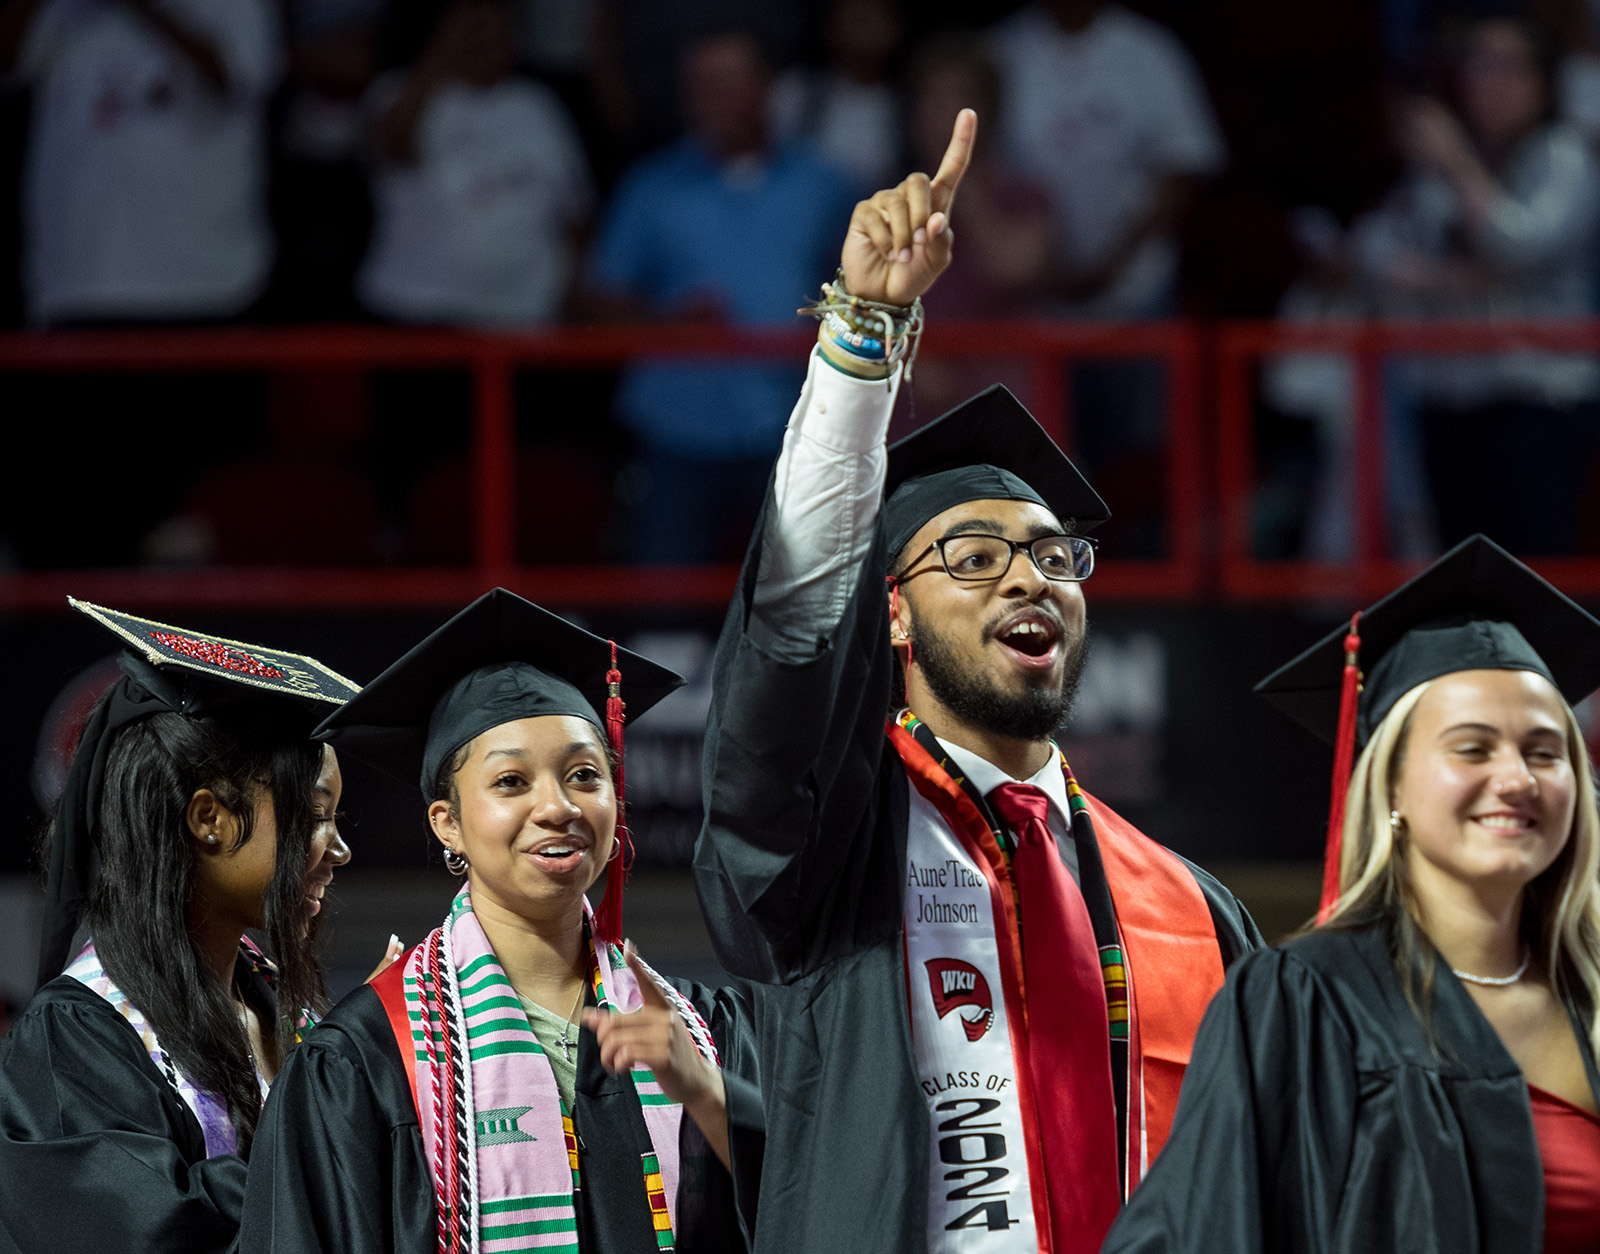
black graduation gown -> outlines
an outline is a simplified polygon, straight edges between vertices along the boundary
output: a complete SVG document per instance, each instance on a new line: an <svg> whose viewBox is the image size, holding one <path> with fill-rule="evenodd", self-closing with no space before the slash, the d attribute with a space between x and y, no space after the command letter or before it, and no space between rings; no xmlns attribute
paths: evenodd
<svg viewBox="0 0 1600 1254"><path fill-rule="evenodd" d="M303 1040L275 1082L253 1146L240 1243L242 1254L376 1254L432 1254L439 1247L434 1193L417 1113L389 1018L377 994L365 985L348 996ZM584 1254L640 1254L657 1249L637 1152L647 1133L630 1077L605 1073L593 1032L580 1034L574 1124L579 1140L581 1187L577 1197L578 1243ZM682 1169L678 1200L677 1250L733 1251L744 1248L732 1182L687 1115L679 1138ZM731 1128L760 1119L759 1093L746 1076L753 1074L736 993L673 980L711 1026L722 1056Z"/></svg>
<svg viewBox="0 0 1600 1254"><path fill-rule="evenodd" d="M762 1181L756 1251L920 1251L926 1247L929 1117L913 1054L901 938L910 782L884 731L893 667L883 581L885 539L882 523L841 623L804 656L795 656L751 614L768 500L721 636L714 665L714 695L703 760L706 818L695 851L696 879L710 934L726 969L756 982L752 1004L766 1119L765 1164L736 1156L758 1148L750 1140L735 1148L735 1171ZM1224 966L1263 942L1242 906L1213 877L1190 867L1212 913Z"/></svg>
<svg viewBox="0 0 1600 1254"><path fill-rule="evenodd" d="M150 1057L139 1035L112 1005L73 977L62 975L43 986L0 1044L0 1254L105 1254L109 1251L157 1251L187 1254L228 1250L236 1239L246 1180L246 1162L236 1155L207 1156L204 1135L197 1118ZM270 1014L273 993L243 957L238 972L252 1004Z"/></svg>
<svg viewBox="0 0 1600 1254"><path fill-rule="evenodd" d="M1371 1251L1404 1251L1408 1254L1537 1254L1543 1243L1543 1178L1524 1076L1470 996L1442 962L1436 966L1432 1021L1436 1051L1406 1002L1381 931L1321 931L1247 958L1233 970L1202 1021L1167 1147L1107 1237L1104 1254L1150 1254L1226 1250L1244 1254L1367 1254ZM1600 1087L1586 1043L1582 1046L1592 1086Z"/></svg>

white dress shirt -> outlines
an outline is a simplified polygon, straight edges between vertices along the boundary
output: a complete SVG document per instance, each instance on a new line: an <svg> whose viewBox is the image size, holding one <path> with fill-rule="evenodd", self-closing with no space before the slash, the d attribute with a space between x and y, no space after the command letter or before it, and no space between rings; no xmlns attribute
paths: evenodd
<svg viewBox="0 0 1600 1254"><path fill-rule="evenodd" d="M773 508L767 517L753 610L775 643L801 657L811 657L842 618L872 541L886 476L886 436L900 379L899 368L887 383L856 380L831 366L813 349L806 381L789 421L775 475ZM1074 878L1078 869L1065 781L1058 754L1052 752L1043 768L1026 782L1040 788L1050 800L1049 827ZM969 750L940 741L952 760L983 795L1013 779L1002 770Z"/></svg>
<svg viewBox="0 0 1600 1254"><path fill-rule="evenodd" d="M993 790L1005 784L1018 782L1039 788L1050 802L1047 824L1062 859L1075 879L1079 879L1076 848L1071 836L1070 809L1065 777L1060 756L1053 746L1045 765L1029 779L1018 781L999 767L971 751L941 739L939 743L956 766L979 793L987 798Z"/></svg>
<svg viewBox="0 0 1600 1254"><path fill-rule="evenodd" d="M825 362L813 348L804 387L789 420L775 474L774 507L767 517L753 610L775 643L801 657L815 657L820 642L838 625L854 591L855 579L871 546L886 477L886 438L900 379L899 367L888 381L870 382L851 377Z"/></svg>

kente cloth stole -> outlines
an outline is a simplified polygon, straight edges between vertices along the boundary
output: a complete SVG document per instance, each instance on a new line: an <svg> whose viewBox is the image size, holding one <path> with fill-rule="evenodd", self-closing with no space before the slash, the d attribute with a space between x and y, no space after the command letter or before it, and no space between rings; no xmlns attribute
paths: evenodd
<svg viewBox="0 0 1600 1254"><path fill-rule="evenodd" d="M199 1088L176 1065L161 1045L154 1030L138 1007L129 1001L104 970L91 939L64 972L100 996L119 1012L139 1036L152 1061L196 1117L203 1133L208 1157L238 1152L238 1136L228 1111L226 1102L221 1096ZM241 956L271 984L274 969L257 947L241 937ZM257 1079L264 1100L268 1091L268 1080L257 1070ZM302 1024L310 1024L310 1015L303 1011L299 1019Z"/></svg>
<svg viewBox="0 0 1600 1254"><path fill-rule="evenodd" d="M472 909L469 889L464 884L445 923L402 960L403 1004L414 1071L411 1080L435 1194L441 1254L492 1254L524 1250L577 1251L576 1193L581 1187L577 1134L546 1057ZM640 1184L649 1200L658 1250L672 1250L682 1107L670 1101L649 1069L636 1065L630 1074L649 1138L640 1147ZM595 943L592 913L585 901L585 933L595 1005L626 1013L642 1006L642 996L617 947ZM689 1001L651 971L654 981L686 1024L699 1052L715 1065L719 1062L709 1028ZM394 978L373 983L398 1031Z"/></svg>

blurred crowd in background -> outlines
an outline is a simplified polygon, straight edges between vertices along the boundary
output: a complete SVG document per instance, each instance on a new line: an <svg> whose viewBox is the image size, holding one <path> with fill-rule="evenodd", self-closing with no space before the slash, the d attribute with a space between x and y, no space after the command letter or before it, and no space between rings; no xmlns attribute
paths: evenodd
<svg viewBox="0 0 1600 1254"><path fill-rule="evenodd" d="M830 274L852 202L938 160L959 107L978 108L980 144L957 208L958 259L927 302L936 320L1589 316L1600 290L1600 4L1593 0L1169 0L968 5L863 0L2 0L0 11L0 315L17 328L192 327L353 322L512 329L579 322L793 325L795 309ZM453 372L305 373L263 375L0 377L0 408L44 447L43 465L0 502L0 564L28 568L118 564L464 562L470 549L469 379ZM530 372L518 381L524 562L725 560L741 550L799 382L800 364L644 362L621 371ZM1389 520L1395 555L1420 558L1480 527L1523 554L1599 552L1600 360L1526 351L1392 360L1385 371ZM1260 378L1260 556L1348 556L1353 364L1335 353L1303 353L1272 358ZM1115 553L1158 555L1167 380L1158 363L1081 362L1069 379L1076 453L1112 504ZM918 364L917 405L924 419L997 378L1028 390L1017 362L930 357Z"/></svg>

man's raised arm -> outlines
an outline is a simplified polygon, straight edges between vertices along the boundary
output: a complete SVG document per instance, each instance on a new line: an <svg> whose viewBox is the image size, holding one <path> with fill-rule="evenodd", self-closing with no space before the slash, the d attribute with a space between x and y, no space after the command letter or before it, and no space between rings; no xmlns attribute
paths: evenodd
<svg viewBox="0 0 1600 1254"><path fill-rule="evenodd" d="M875 815L892 661L881 581L885 561L878 526L886 462L884 445L913 308L951 260L950 210L976 134L976 115L962 110L940 169L932 178L918 173L856 205L841 253L840 279L831 288L804 390L791 418L767 504L718 648L704 768L707 815L696 854L697 880L718 948L730 970L759 979L793 979L823 957L866 939L877 922L861 890L888 862Z"/></svg>
<svg viewBox="0 0 1600 1254"><path fill-rule="evenodd" d="M859 354L830 331L839 325L824 318L803 391L790 419L774 477L772 505L764 516L752 610L779 647L800 657L812 653L843 615L872 539L884 484L886 435L901 375L901 364L885 346L879 357ZM856 205L841 253L842 288L861 301L909 310L950 263L953 244L950 213L957 188L969 162L976 129L976 114L962 109L939 170L932 178L920 172Z"/></svg>

